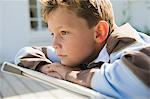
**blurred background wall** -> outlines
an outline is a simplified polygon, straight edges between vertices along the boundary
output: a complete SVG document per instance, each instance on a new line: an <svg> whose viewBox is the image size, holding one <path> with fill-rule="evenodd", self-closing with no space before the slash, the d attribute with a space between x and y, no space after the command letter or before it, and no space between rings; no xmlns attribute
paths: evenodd
<svg viewBox="0 0 150 99"><path fill-rule="evenodd" d="M2 24L0 24L0 60L2 60ZM2 6L0 2L0 23L2 23Z"/></svg>
<svg viewBox="0 0 150 99"><path fill-rule="evenodd" d="M8 60L8 61L12 61L14 57L15 54L19 48L19 47L23 46L27 44L29 39L28 38L26 33L30 32L29 31L28 25L29 25L27 21L29 18L27 17L28 11L28 3L24 0L0 0L1 11L0 13L1 17L0 17L1 22L0 24L1 28L0 32L1 40L1 53L0 58L1 56L1 61Z"/></svg>
<svg viewBox="0 0 150 99"><path fill-rule="evenodd" d="M47 26L43 21L41 17L40 7L39 0L0 0L0 62L7 61L9 61L13 62L15 55L20 48L27 46L31 46L50 45L51 43L51 39L49 34L47 30ZM111 0L113 4L116 20L117 24L120 25L124 24L124 23L128 22L139 31L146 32L144 33L150 34L150 18L148 18L150 15L150 0Z"/></svg>
<svg viewBox="0 0 150 99"><path fill-rule="evenodd" d="M111 0L113 5L114 10L117 24L120 25L121 25L127 22L129 23L138 31L144 32L150 35L150 17L149 19L150 13L150 0Z"/></svg>

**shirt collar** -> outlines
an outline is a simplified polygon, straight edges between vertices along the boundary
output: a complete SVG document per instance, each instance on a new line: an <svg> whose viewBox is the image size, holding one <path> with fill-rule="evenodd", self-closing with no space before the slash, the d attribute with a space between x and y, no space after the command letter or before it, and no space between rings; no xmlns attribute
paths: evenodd
<svg viewBox="0 0 150 99"><path fill-rule="evenodd" d="M93 62L96 63L101 62L99 61L104 62L108 63L110 58L106 48L106 44L100 52L98 56Z"/></svg>

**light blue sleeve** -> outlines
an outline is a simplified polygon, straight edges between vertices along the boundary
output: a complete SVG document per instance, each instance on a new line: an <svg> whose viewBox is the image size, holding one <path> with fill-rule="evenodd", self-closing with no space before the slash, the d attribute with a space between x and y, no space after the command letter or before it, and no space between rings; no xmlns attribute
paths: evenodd
<svg viewBox="0 0 150 99"><path fill-rule="evenodd" d="M149 44L150 42L150 36L147 35L143 33L139 32L140 37L141 37L144 42Z"/></svg>
<svg viewBox="0 0 150 99"><path fill-rule="evenodd" d="M60 62L60 60L56 53L55 49L51 46L48 46L47 48L47 52L48 58L54 62Z"/></svg>
<svg viewBox="0 0 150 99"><path fill-rule="evenodd" d="M143 84L128 68L123 62L120 58L119 60L117 60L113 63L112 64L104 63L101 68L102 69L97 69L97 70L94 74L91 81L91 87L95 90L101 93L110 97L122 99L148 99L150 96L150 89Z"/></svg>

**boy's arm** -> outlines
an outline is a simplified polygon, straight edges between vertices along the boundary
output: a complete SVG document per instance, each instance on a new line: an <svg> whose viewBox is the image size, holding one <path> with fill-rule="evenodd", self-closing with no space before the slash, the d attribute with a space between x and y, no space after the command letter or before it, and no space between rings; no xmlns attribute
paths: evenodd
<svg viewBox="0 0 150 99"><path fill-rule="evenodd" d="M65 79L66 80L76 83L83 86L91 88L91 80L93 76L94 72L96 72L96 69L94 68L90 69L77 71L72 71L67 73Z"/></svg>
<svg viewBox="0 0 150 99"><path fill-rule="evenodd" d="M146 98L149 96L150 96L150 74L150 46L148 47L142 48L141 50L137 51L129 51L124 54L121 59L116 60L114 63L110 64L105 63L100 70L97 70L94 74L91 80L91 87L96 90L107 95L112 96L118 98L128 97L129 98Z"/></svg>
<svg viewBox="0 0 150 99"><path fill-rule="evenodd" d="M16 55L15 60L15 64L17 64L17 65L32 69L35 69L37 66L42 65L49 64L53 62L58 62L59 60L55 52L54 48L53 48L50 46L42 46L40 47L25 47L19 50L17 54Z"/></svg>
<svg viewBox="0 0 150 99"><path fill-rule="evenodd" d="M150 95L149 91L147 87L150 87L150 78L149 80L150 74L150 47L146 47L138 51L130 51L123 55L122 58L117 60L113 63L112 64L106 63L103 64L100 69L98 68L94 68L86 70L72 70L65 66L66 67L60 66L54 66L50 67L53 68L52 71L56 71L56 72L61 74L65 80L67 80L84 86L89 87L101 93L117 98L129 97L130 98L132 97L137 98L135 97L145 98L146 96L150 96Z"/></svg>

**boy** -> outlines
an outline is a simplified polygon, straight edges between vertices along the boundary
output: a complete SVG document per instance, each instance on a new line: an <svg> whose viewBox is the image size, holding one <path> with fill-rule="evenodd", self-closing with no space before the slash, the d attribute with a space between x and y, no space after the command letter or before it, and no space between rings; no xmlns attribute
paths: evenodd
<svg viewBox="0 0 150 99"><path fill-rule="evenodd" d="M19 65L24 67L42 71L43 72L50 76L70 81L93 89L99 92L104 95L116 98L142 98L142 99L150 97L150 53L150 45L148 45L150 39L148 36L139 33L135 30L128 24L118 27L116 26L114 18L112 6L109 0L41 0L43 7L43 16L48 25L48 28L53 38L53 48L49 46L43 47L27 47L20 50L16 56L15 63ZM55 53L56 50L57 56Z"/></svg>

